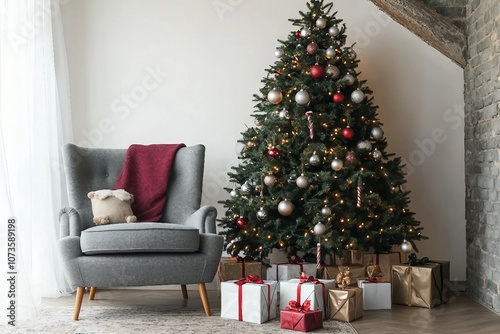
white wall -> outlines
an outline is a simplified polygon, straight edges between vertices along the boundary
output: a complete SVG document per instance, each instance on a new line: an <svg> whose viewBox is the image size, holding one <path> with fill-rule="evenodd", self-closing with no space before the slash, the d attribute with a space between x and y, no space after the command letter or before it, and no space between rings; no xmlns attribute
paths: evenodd
<svg viewBox="0 0 500 334"><path fill-rule="evenodd" d="M126 148L133 143L203 143L207 146L204 203L216 205L221 216L224 209L216 203L227 196L221 187L229 186L226 174L230 166L236 163L237 141L246 124L254 125L250 114L253 110L252 94L258 93L265 70L273 62L277 39L284 39L291 30L296 30L287 19L299 17L298 10L307 11L304 0L72 0L62 8L70 71L75 142L93 146ZM348 43L356 42L361 74L372 90L389 144L389 151L401 156L408 162L407 190L412 190L410 207L422 223L430 240L419 243L420 256L452 260L452 279L465 280L465 243L463 117L463 73L461 68L390 19L367 0L335 1L334 7L347 26Z"/></svg>

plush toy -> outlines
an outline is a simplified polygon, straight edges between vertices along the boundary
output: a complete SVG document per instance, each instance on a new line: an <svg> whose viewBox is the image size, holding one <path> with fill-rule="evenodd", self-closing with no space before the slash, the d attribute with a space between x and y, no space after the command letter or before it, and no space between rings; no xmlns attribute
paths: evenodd
<svg viewBox="0 0 500 334"><path fill-rule="evenodd" d="M93 215L93 222L97 225L120 223L126 223L136 222L137 218L133 213L131 206L134 200L134 196L123 189L113 190L104 189L106 190L101 190L89 192L88 196L91 200Z"/></svg>

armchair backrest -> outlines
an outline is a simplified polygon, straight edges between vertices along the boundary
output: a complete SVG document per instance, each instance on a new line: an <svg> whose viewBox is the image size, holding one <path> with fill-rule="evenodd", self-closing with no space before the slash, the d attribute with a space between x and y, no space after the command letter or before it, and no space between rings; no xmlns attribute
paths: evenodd
<svg viewBox="0 0 500 334"><path fill-rule="evenodd" d="M78 211L83 221L83 229L93 226L91 201L87 196L88 192L103 189L114 189L115 183L122 169L125 158L126 149L108 149L86 148L71 144L66 144L63 148L63 157L67 183L67 187L70 206ZM200 207L203 177L205 148L202 144L188 147L184 147L178 150L175 157L169 179L169 184L167 192L167 202L161 222L178 223L183 222L190 215Z"/></svg>

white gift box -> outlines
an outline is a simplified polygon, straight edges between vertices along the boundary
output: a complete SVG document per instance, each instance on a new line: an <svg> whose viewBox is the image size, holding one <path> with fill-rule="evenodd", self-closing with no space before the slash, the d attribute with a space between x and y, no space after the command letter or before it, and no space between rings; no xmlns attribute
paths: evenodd
<svg viewBox="0 0 500 334"><path fill-rule="evenodd" d="M363 279L357 279L358 287L363 288L363 310L374 310L391 309L392 305L391 292L391 283L387 282L383 282L371 283Z"/></svg>
<svg viewBox="0 0 500 334"><path fill-rule="evenodd" d="M267 269L267 279L277 281L284 281L289 280L293 278L299 278L303 271L308 277L311 276L315 277L317 268L316 264L312 263L292 264L285 263L283 264L272 264L270 268Z"/></svg>
<svg viewBox="0 0 500 334"><path fill-rule="evenodd" d="M221 317L260 324L272 319L276 318L277 298L277 282L268 280L264 281L265 284L246 283L238 286L233 279L232 281L221 282ZM241 286L241 300L239 297L239 290Z"/></svg>
<svg viewBox="0 0 500 334"><path fill-rule="evenodd" d="M335 280L317 280L321 283L316 284L311 282L307 282L300 284L300 279L292 279L285 281L280 281L280 309L284 309L288 306L290 301L297 301L303 304L306 300L310 300L311 310L322 310L323 317L326 319L329 315L329 309L328 290L336 288L336 284ZM298 294L299 284L300 286L300 297Z"/></svg>

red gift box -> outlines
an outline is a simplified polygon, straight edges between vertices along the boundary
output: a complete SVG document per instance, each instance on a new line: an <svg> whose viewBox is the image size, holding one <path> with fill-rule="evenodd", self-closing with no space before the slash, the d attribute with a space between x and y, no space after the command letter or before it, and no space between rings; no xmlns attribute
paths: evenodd
<svg viewBox="0 0 500 334"><path fill-rule="evenodd" d="M322 314L321 310L308 311L282 310L280 310L280 327L284 329L289 329L303 332L307 332L315 330L323 327Z"/></svg>

